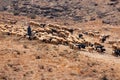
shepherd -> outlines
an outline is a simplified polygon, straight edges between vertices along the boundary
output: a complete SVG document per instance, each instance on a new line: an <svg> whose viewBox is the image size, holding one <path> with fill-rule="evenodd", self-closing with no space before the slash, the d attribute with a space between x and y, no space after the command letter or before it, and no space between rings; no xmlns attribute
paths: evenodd
<svg viewBox="0 0 120 80"><path fill-rule="evenodd" d="M27 31L27 35L29 36L29 40L31 40L32 33L31 28L32 27L28 26Z"/></svg>

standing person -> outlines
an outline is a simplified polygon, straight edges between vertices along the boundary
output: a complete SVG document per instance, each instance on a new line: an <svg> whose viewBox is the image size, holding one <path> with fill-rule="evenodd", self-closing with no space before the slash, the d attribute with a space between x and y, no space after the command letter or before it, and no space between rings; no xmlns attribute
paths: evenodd
<svg viewBox="0 0 120 80"><path fill-rule="evenodd" d="M29 36L29 40L31 40L32 33L31 28L32 27L28 26L27 31L27 35Z"/></svg>

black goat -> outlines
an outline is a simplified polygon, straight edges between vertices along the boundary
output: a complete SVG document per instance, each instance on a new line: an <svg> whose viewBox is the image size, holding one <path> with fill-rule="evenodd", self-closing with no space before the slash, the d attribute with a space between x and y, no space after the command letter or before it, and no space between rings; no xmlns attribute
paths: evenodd
<svg viewBox="0 0 120 80"><path fill-rule="evenodd" d="M51 29L52 33L57 33L57 30L55 29Z"/></svg>
<svg viewBox="0 0 120 80"><path fill-rule="evenodd" d="M87 46L83 43L81 43L77 45L79 49L83 48L84 50L86 47Z"/></svg>
<svg viewBox="0 0 120 80"><path fill-rule="evenodd" d="M94 49L98 52L105 52L106 50L103 45L102 45L99 43L94 43Z"/></svg>
<svg viewBox="0 0 120 80"><path fill-rule="evenodd" d="M47 24L42 23L44 24L40 24L40 27L44 28L46 25Z"/></svg>
<svg viewBox="0 0 120 80"><path fill-rule="evenodd" d="M74 30L74 28L73 30L72 28L68 30L72 35Z"/></svg>
<svg viewBox="0 0 120 80"><path fill-rule="evenodd" d="M120 49L115 49L114 51L113 49L113 54L116 56L120 56Z"/></svg>
<svg viewBox="0 0 120 80"><path fill-rule="evenodd" d="M103 36L100 40L103 44L105 42L108 37L109 39L109 35L105 35L107 36Z"/></svg>
<svg viewBox="0 0 120 80"><path fill-rule="evenodd" d="M79 34L78 36L79 38L83 38L83 34Z"/></svg>
<svg viewBox="0 0 120 80"><path fill-rule="evenodd" d="M101 52L105 52L107 50L103 47L105 46L100 45L96 45L95 48L96 51Z"/></svg>

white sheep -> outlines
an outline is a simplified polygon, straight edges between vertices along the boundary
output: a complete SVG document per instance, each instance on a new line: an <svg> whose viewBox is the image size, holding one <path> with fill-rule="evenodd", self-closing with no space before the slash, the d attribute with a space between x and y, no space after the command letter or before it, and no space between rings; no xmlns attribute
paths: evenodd
<svg viewBox="0 0 120 80"><path fill-rule="evenodd" d="M30 21L29 24L30 25L34 26L39 27L40 25L38 22Z"/></svg>

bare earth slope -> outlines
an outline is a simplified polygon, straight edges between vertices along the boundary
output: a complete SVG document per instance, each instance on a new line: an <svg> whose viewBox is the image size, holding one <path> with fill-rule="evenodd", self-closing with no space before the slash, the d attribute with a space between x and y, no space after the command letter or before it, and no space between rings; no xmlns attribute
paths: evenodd
<svg viewBox="0 0 120 80"><path fill-rule="evenodd" d="M0 0L0 80L120 80L120 57L113 55L113 48L115 45L115 43L120 50L120 0ZM28 40L28 36L26 36L26 32L28 24L31 26L33 34L33 40ZM105 50L103 53L100 49L96 50L96 44L104 46ZM104 36L110 36L106 39L105 43L101 43L100 39ZM80 48L79 44L82 44L86 46L85 48ZM78 34L82 34L83 36L79 38ZM36 19L29 19L34 18Z"/></svg>
<svg viewBox="0 0 120 80"><path fill-rule="evenodd" d="M89 22L85 24L80 25L84 27L79 27L79 24L77 24L70 26L65 27L64 25L59 25L57 26L57 23L62 24L61 22L56 22L50 21L46 19L38 19L32 20L22 16L14 16L10 14L6 13L1 13L0 18L1 16L0 33L0 80L57 80L109 80L119 80L120 78L120 61L119 57L116 57L112 55L112 45L108 42L112 41L116 43L118 41L119 43L119 36L120 38L119 31L119 26L116 26L104 25L100 22L99 21ZM100 53L94 50L90 51L89 52L89 47L86 48L81 50L73 46L73 50L71 47L70 43L75 43L73 44L81 43L82 39L77 40L77 37L78 33L80 33L85 32L94 33L95 36L91 35L84 35L84 40L92 43L97 42L105 46L106 51L104 52L106 53ZM30 23L31 21L32 30L37 31L38 31L37 36L36 34L37 39L33 40L28 40L26 36L25 38L24 36L26 33L26 26L28 26L24 23ZM110 35L110 38L104 43L100 43L99 41L99 37L104 34L105 35ZM72 34L66 30L70 28L68 27L74 27L76 31ZM45 22L47 26L45 28L41 28L40 24ZM58 32L58 34L52 33L51 32L52 29L56 29ZM52 37L53 41L54 42L44 41L46 40L50 38L48 37ZM60 33L59 32L64 32L63 33L63 35L59 35ZM57 29L58 26L61 29Z"/></svg>

